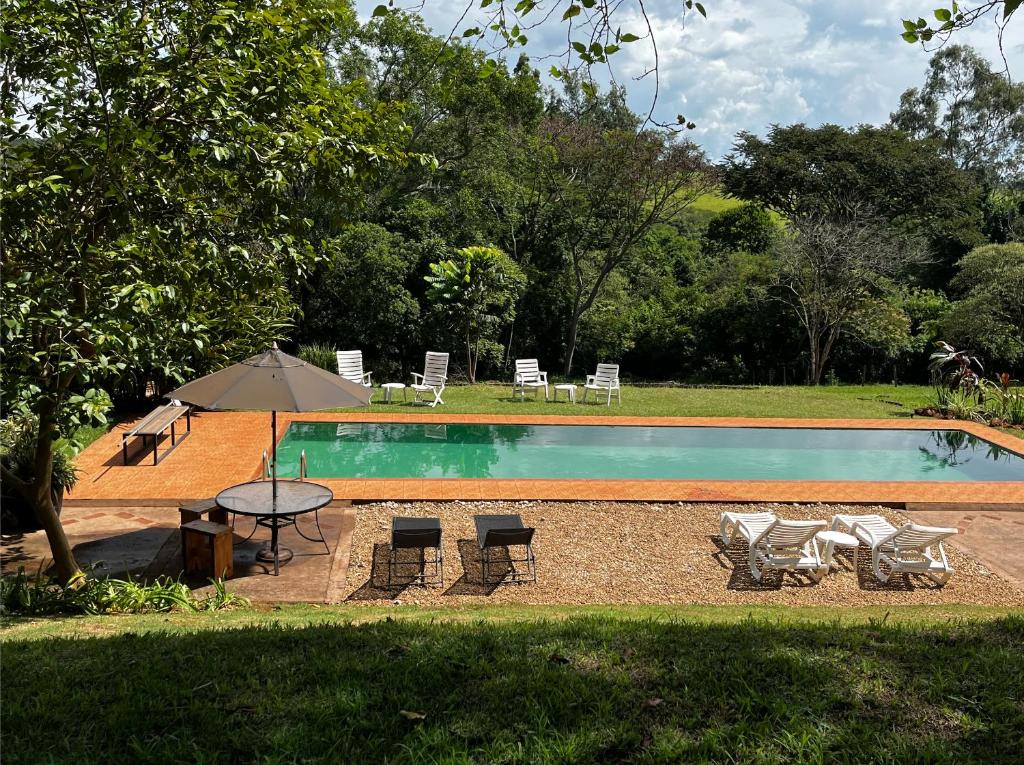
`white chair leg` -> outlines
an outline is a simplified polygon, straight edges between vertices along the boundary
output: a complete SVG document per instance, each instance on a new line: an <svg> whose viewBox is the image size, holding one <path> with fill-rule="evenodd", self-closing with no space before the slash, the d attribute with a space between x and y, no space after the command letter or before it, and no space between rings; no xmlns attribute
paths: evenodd
<svg viewBox="0 0 1024 765"><path fill-rule="evenodd" d="M834 548L834 542L829 540L826 544L825 550L823 558L823 564L827 567L831 567L833 562Z"/></svg>
<svg viewBox="0 0 1024 765"><path fill-rule="evenodd" d="M722 517L720 521L720 535L724 545L727 547L731 545L732 539L732 534L730 530L730 524L727 518Z"/></svg>
<svg viewBox="0 0 1024 765"><path fill-rule="evenodd" d="M879 547L874 547L872 550L872 565L873 571L877 579L882 582L887 582L890 575L883 572L880 565L881 559L881 551Z"/></svg>
<svg viewBox="0 0 1024 765"><path fill-rule="evenodd" d="M751 547L748 558L751 573L755 581L760 581L762 577L762 571L757 568L757 548Z"/></svg>

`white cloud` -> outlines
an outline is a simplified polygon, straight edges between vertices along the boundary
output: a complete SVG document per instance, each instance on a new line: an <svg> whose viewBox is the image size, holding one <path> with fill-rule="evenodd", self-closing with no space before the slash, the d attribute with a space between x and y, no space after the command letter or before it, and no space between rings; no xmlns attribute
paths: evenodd
<svg viewBox="0 0 1024 765"><path fill-rule="evenodd" d="M842 4L823 0L705 0L709 19L705 20L692 13L683 24L680 0L654 0L645 4L657 38L660 88L655 117L672 122L678 113L699 124L693 135L714 158L727 153L738 130L763 133L769 124L803 122L812 125L830 122L846 125L883 123L897 106L902 90L922 83L930 54L900 39L901 18L930 14L929 0L848 0ZM626 86L633 109L646 114L653 95L653 78L634 80L654 63L649 44L638 42L626 46L612 58L616 79ZM421 13L436 31L448 33L466 6L446 0L426 0ZM1001 68L995 28L985 23L958 35L957 41L972 45ZM546 29L534 31L528 51L535 59L564 45L564 27L554 18ZM1007 33L1003 44L1013 73L1024 77L1024 38ZM627 1L621 7L621 28L639 31L643 22ZM359 2L359 9L366 18L376 3Z"/></svg>

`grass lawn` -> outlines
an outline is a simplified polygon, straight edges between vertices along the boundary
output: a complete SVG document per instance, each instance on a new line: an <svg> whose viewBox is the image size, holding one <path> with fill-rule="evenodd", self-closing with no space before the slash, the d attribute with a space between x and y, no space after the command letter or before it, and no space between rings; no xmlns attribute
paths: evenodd
<svg viewBox="0 0 1024 765"><path fill-rule="evenodd" d="M535 400L532 392L527 392L525 401L512 397L510 385L480 384L472 386L450 386L444 393L445 405L434 410L441 413L602 415L719 417L860 418L909 417L915 408L927 404L932 390L925 386L866 385L862 386L782 386L747 388L707 388L623 387L621 406L613 400L612 404L582 404L582 390L578 390L578 405L567 404L562 393L558 403L544 403L543 393ZM413 406L401 404L401 392L393 404L379 404L384 395L377 390L371 411L389 412L413 410Z"/></svg>
<svg viewBox="0 0 1024 765"><path fill-rule="evenodd" d="M721 762L1017 762L1024 730L1024 616L981 608L844 609L649 607L475 609L440 612L407 608L352 611L339 607L288 606L275 611L7 621L0 635L2 645L4 762L424 762L551 763L716 761Z"/></svg>

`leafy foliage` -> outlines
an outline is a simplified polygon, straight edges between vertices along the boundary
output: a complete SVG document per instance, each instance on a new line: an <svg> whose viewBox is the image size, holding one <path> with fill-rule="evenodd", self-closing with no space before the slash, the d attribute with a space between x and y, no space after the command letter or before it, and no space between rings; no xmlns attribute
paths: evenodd
<svg viewBox="0 0 1024 765"><path fill-rule="evenodd" d="M997 245L993 244L975 248L958 263L958 272L951 286L961 294L942 323L944 333L957 345L972 348L988 357L994 363L1012 365L1024 358L1024 246L1021 242Z"/></svg>
<svg viewBox="0 0 1024 765"><path fill-rule="evenodd" d="M4 474L32 503L48 532L61 579L70 579L76 568L48 498L53 442L108 405L107 389L126 383L139 390L151 379L160 387L251 353L286 331L293 309L287 282L306 273L314 255L302 209L303 189L326 177L347 179L335 188L341 200L352 198L359 179L404 156L395 144L402 125L387 109L364 110L359 83L340 85L329 82L321 49L328 28L350 10L329 0L221 3L205 0L108 3L100 0L69 3L17 0L4 5L3 172L3 403L7 411L35 415L40 426L31 485Z"/></svg>
<svg viewBox="0 0 1024 765"><path fill-rule="evenodd" d="M809 381L814 384L820 383L827 361L841 332L866 335L864 316L876 315L881 305L877 299L893 291L891 279L924 259L919 242L906 238L879 221L866 218L837 221L823 217L804 216L794 219L790 225L790 236L780 241L778 282L783 300L793 309L806 334L810 356Z"/></svg>
<svg viewBox="0 0 1024 765"><path fill-rule="evenodd" d="M333 373L337 373L338 366L337 363L336 349L332 346L321 343L314 343L299 346L297 357L309 364Z"/></svg>
<svg viewBox="0 0 1024 765"><path fill-rule="evenodd" d="M213 580L214 592L200 598L195 597L189 587L183 582L166 577L158 577L151 584L131 579L89 578L83 573L76 574L67 585L49 580L40 573L30 578L22 568L17 573L0 577L0 616L21 615L35 616L61 614L106 614L113 613L130 614L178 611L213 611L228 608L249 606L248 600L227 590L222 580Z"/></svg>
<svg viewBox="0 0 1024 765"><path fill-rule="evenodd" d="M926 83L920 88L911 88L902 93L899 109L891 115L892 124L916 138L930 138L940 141L945 155L961 168L970 170L989 183L1010 183L1024 177L1024 85L1010 81L1003 75L992 70L988 62L973 49L960 45L949 45L936 52L931 58Z"/></svg>
<svg viewBox="0 0 1024 765"><path fill-rule="evenodd" d="M464 340L467 354L467 370L470 382L475 382L477 365L482 344L492 339L503 324L511 322L515 315L515 303L525 283L525 277L517 265L502 251L493 247L472 246L458 249L452 257L430 264L430 274L425 278L429 285L429 299L443 310L458 329Z"/></svg>

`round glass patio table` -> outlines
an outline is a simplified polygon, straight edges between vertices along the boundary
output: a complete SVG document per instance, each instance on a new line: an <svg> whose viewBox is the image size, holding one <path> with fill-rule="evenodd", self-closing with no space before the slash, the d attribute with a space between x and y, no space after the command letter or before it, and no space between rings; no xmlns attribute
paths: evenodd
<svg viewBox="0 0 1024 765"><path fill-rule="evenodd" d="M322 541L329 554L329 548L319 525L318 510L333 501L333 494L329 488L316 483L289 480L276 482L276 498L274 494L274 481L258 480L229 487L218 494L216 498L217 505L234 514L255 517L256 527L262 526L271 530L271 538L266 547L257 553L257 559L266 562L273 561L275 575L279 574L280 560L290 560L293 556L292 550L278 545L278 532L283 527L294 526L298 534L309 541ZM320 536L319 540L306 536L298 527L296 521L298 515L314 512L317 529Z"/></svg>

